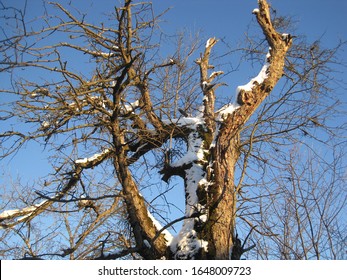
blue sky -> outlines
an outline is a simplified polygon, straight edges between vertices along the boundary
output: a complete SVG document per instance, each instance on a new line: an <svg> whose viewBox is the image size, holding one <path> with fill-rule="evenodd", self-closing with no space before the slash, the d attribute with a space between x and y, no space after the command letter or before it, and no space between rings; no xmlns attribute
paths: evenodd
<svg viewBox="0 0 347 280"><path fill-rule="evenodd" d="M168 24L172 29L177 28L192 28L203 31L203 35L208 36L214 36L220 38L226 37L232 42L238 40L244 33L254 17L251 13L253 9L257 7L257 0L220 0L216 1L202 0L187 0L189 1L177 0L169 1L153 0L154 6L160 9L164 9L169 6L174 8L167 14ZM300 33L306 34L309 38L314 40L324 34L324 41L335 41L339 38L347 39L347 31L345 27L347 22L346 16L347 10L347 2L343 0L293 0L289 1L277 0L271 0L272 7L277 10L278 14L292 16L297 20L297 26Z"/></svg>
<svg viewBox="0 0 347 280"><path fill-rule="evenodd" d="M255 18L251 11L257 7L257 0L219 0L215 1L207 0L153 0L155 11L163 11L169 7L173 8L163 17L162 30L168 34L173 34L176 30L194 33L200 31L202 38L216 37L221 38L233 47L237 47L238 43L242 40L247 29L256 26ZM347 12L347 1L343 0L293 0L289 1L271 0L272 5L279 15L293 16L296 21L297 32L306 35L311 42L320 39L324 47L333 47L340 39L347 40L346 18ZM38 175L44 175L48 169L47 165L39 166L40 159L44 163L45 156L40 145L35 145L17 154L17 158L5 163L0 163L1 175L11 173L14 177L18 175L32 180ZM111 11L118 0L88 0L84 1L72 1L73 5L86 12L89 18L96 23L102 20L103 16ZM252 69L252 73L240 71L230 78L230 86L236 88L236 86L248 82L248 78L253 76L260 69ZM42 0L30 0L27 4L27 17L29 18L41 15L43 10ZM17 7L24 7L25 0L3 0L1 3L13 5ZM341 61L347 62L347 53L340 52ZM340 78L346 77L346 69L341 68ZM35 156L37 164L34 169L30 161ZM57 2L63 3L70 2L65 0ZM346 93L346 89L338 89L342 91ZM215 49L218 53L218 44Z"/></svg>
<svg viewBox="0 0 347 280"><path fill-rule="evenodd" d="M172 34L178 31L193 32L200 32L202 38L207 39L211 37L221 38L233 47L237 47L238 43L242 40L247 29L256 25L252 10L257 7L257 0L220 0L216 1L206 0L153 0L154 9L159 12L164 11L170 6L171 10L163 17L162 30L168 34ZM332 47L340 40L347 40L346 18L347 10L347 1L341 0L293 0L289 1L271 0L272 6L279 14L292 16L296 21L297 32L306 35L311 42L321 38L321 41L325 47ZM97 23L103 19L103 14L111 12L117 0L88 0L84 1L72 1L73 5L86 12L89 18ZM35 156L44 159L38 145L16 155L17 159L11 161L10 165L5 168L15 176L20 173L23 177L35 178L36 174L23 158ZM30 18L42 15L43 10L42 0L30 0L27 4L27 17ZM252 73L242 72L234 74L230 82L232 87L245 83L249 77L257 73L258 69L253 69ZM3 0L3 4L9 4L19 7L24 7L25 0ZM341 61L347 62L347 52L340 53ZM346 77L346 69L341 68L342 73L340 74L341 78ZM63 3L70 2L65 0L57 2ZM218 53L218 44L214 50ZM39 169L45 172L47 168Z"/></svg>
<svg viewBox="0 0 347 280"><path fill-rule="evenodd" d="M213 37L221 38L232 47L237 47L249 28L257 30L256 22L252 10L257 7L257 0L220 0L216 1L206 0L153 0L154 10L160 12L171 8L163 18L162 29L166 34L173 34L177 31L181 31L194 33L199 31L203 40ZM306 35L311 42L320 39L324 47L334 47L339 40L347 40L346 18L347 10L347 1L339 0L293 0L289 1L271 0L272 6L278 14L291 16L296 20L297 33ZM49 170L49 166L45 163L45 156L40 146L34 144L24 151L19 152L15 158L9 162L0 163L3 170L0 181L6 179L9 171L15 178L19 174L24 178L34 179L38 175L43 175ZM114 6L120 0L102 0L88 1L72 1L72 5L85 12L88 19L97 23L103 20L104 15L112 11ZM244 70L234 73L228 82L231 87L246 83L250 77L257 73L259 69L247 70L248 65ZM31 18L43 15L43 5L41 0L29 0L27 6L26 17ZM24 7L25 0L3 0L3 4L9 4L19 7ZM340 53L341 61L347 62L347 51ZM32 161L35 157L36 165L42 162L42 168L33 168ZM342 72L338 75L343 79L346 75L346 69L339 67ZM220 45L215 46L215 52L219 51ZM63 4L70 1L57 1ZM339 91L347 92L340 87Z"/></svg>

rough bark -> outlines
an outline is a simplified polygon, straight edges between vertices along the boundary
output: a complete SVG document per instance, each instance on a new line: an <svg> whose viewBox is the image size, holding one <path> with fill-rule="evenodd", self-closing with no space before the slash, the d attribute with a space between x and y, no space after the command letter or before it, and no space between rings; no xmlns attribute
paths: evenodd
<svg viewBox="0 0 347 280"><path fill-rule="evenodd" d="M259 1L259 8L253 11L270 47L268 56L266 57L267 69L261 69L266 72L266 78L260 82L254 81L249 90L241 88L238 94L237 99L239 107L225 118L217 130L217 135L214 146L210 150L210 164L211 168L206 171L209 177L207 180L213 182L206 194L208 199L203 198L207 203L209 216L208 221L201 231L200 236L209 242L207 258L218 259L230 259L230 251L236 239L234 231L235 227L237 196L238 191L235 186L234 177L235 166L240 154L239 151L239 134L241 128L263 101L270 93L280 78L282 77L286 54L291 45L292 41L290 34L280 34L274 28L271 21L269 7L268 3L263 0ZM212 89L206 95L205 101L210 106L205 106L205 114L206 124L213 133L213 124L210 124L210 109L213 105L207 102L210 100ZM202 59L201 70L204 84L205 73L208 68L208 60L210 49L206 48L205 54Z"/></svg>

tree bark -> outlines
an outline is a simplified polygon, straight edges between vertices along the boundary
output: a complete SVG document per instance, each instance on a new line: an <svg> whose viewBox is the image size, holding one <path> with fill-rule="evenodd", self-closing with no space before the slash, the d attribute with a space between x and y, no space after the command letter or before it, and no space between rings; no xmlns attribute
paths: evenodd
<svg viewBox="0 0 347 280"><path fill-rule="evenodd" d="M239 135L242 127L263 101L270 93L278 81L282 77L286 54L292 43L292 37L288 34L280 34L274 28L271 21L269 6L265 0L259 0L259 8L253 11L270 47L269 52L266 59L266 63L257 78L251 80L248 86L240 87L238 93L237 100L239 107L226 117L216 129L217 134L214 145L210 149L209 153L210 155L209 164L206 168L207 180L211 184L200 203L205 203L208 210L208 221L201 229L198 235L201 239L208 240L208 250L205 257L209 259L229 259L231 255L234 243L238 239L235 235L235 226L237 195L238 191L235 185L234 176L235 166L240 155L239 148ZM211 88L205 96L205 115L207 129L210 133L208 138L211 138L216 126L211 121L211 109L214 103L208 101L214 98ZM215 39L210 39L207 44L204 56L200 61L201 75L203 84L202 89L206 88L206 72L209 68L209 61L210 47L216 43ZM204 142L211 142L205 137ZM235 247L234 250L241 250ZM240 254L234 254L240 257ZM215 115L214 119L219 116Z"/></svg>

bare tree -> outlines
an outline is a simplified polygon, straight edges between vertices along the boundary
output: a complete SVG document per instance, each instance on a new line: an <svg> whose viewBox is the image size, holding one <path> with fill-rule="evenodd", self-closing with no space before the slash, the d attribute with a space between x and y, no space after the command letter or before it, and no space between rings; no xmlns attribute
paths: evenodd
<svg viewBox="0 0 347 280"><path fill-rule="evenodd" d="M249 252L250 258L273 259L345 259L346 255L345 246L345 225L344 220L346 200L345 180L342 165L344 155L340 154L332 158L323 160L316 154L298 145L290 151L288 162L283 163L280 171L276 171L276 175L267 177L267 181L259 180L258 184L261 188L258 195L248 198L252 202L247 204L249 208L244 210L240 218L248 223L256 226L252 232L250 239L255 244L257 249L253 252ZM246 215L251 212L257 213L253 215Z"/></svg>
<svg viewBox="0 0 347 280"><path fill-rule="evenodd" d="M298 131L309 134L310 126L320 126L321 122L310 103L308 115L303 114L306 99L294 105L293 98L299 86L301 92L319 93L324 83L320 79L324 68L334 57L337 50L321 50L313 44L309 50L298 45L293 49L293 36L281 31L281 17L273 22L269 4L264 0L258 0L259 7L252 11L265 38L257 51L266 60L258 75L247 84L237 88L236 101L216 108L217 99L214 91L225 84L220 81L223 71L214 71L210 61L212 50L218 41L215 37L208 39L199 58L190 67L189 60L200 45L194 40L190 46L184 45L179 36L176 53L167 58L160 58L160 36L156 36L158 19L153 13L151 3L136 2L125 0L123 6L115 8L113 23L108 26L89 24L83 15L72 12L58 3L52 4L60 13L46 22L42 29L32 28L26 23L23 12L2 5L2 10L12 13L18 35L2 30L5 38L2 42L2 72L12 73L12 89L1 89L3 94L14 96L15 101L2 104L0 120L7 124L11 122L30 125L11 126L0 134L2 158L10 157L34 140L42 143L52 151L50 161L53 166L53 173L32 187L19 205L4 205L7 209L12 206L16 210L5 210L0 215L0 224L7 234L16 234L26 246L17 256L90 259L112 259L126 257L152 259L240 259L242 255L255 247L245 245L257 226L250 222L243 243L237 231L237 220L249 200L244 194L249 170L249 161L255 159L265 165L271 164L264 159L263 154L270 151L261 144L286 152L279 141ZM181 217L171 221L156 208L155 200L159 197L165 200L174 176L181 177L184 183L185 211ZM311 216L297 213L299 202L294 200L304 197L300 186L295 185L295 195L281 199L293 201L294 208L287 209L296 219L298 226L307 226ZM169 187L162 187L153 201L146 200L143 190L151 186L154 176L153 169ZM52 215L56 226L35 234L35 240L31 240L35 221L41 217L48 218ZM82 61L88 56L88 71L76 71L68 58L72 52ZM22 69L34 70L46 79L17 78L16 71ZM283 76L286 76L287 90L265 101ZM292 105L289 120L277 113L287 103ZM169 229L179 222L183 223L178 235L173 236ZM64 243L54 234L64 227ZM290 170L292 178L297 182L298 170ZM283 238L292 237L291 233L284 231ZM166 224L160 225L156 218L160 217ZM305 233L298 229L295 233L302 237ZM321 205L313 189L317 204ZM327 218L321 213L321 222ZM312 240L313 246L319 240ZM45 242L54 244L48 247ZM285 223L284 228L292 226Z"/></svg>

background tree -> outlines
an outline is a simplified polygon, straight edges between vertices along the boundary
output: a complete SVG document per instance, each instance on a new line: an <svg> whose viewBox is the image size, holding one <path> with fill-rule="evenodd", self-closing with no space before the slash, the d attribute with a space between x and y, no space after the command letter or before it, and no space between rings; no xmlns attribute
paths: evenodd
<svg viewBox="0 0 347 280"><path fill-rule="evenodd" d="M307 165L298 165L292 145L306 144L305 138L315 138L317 129L326 131L325 137L336 153L344 142L337 142L345 124L330 127L325 115L337 116L338 104L325 100L327 71L342 43L334 49L321 49L318 42L308 45L300 39L295 39L284 29L289 28L287 18L271 18L271 9L265 0L258 0L259 7L253 11L264 37L249 40L245 55L252 54L253 59L266 61L258 75L237 89L235 103L216 99L216 90L223 85L223 71L212 71L211 53L218 40L210 37L204 45L202 53L191 66L190 61L200 45L193 37L191 45L183 44L183 36L177 37L177 49L167 57L161 58L161 39L157 27L159 17L154 15L151 3L141 3L125 0L123 5L115 9L110 25L87 23L85 16L56 3L57 15L44 17L43 28L28 24L22 11L3 6L8 21L15 23L15 32L4 30L2 71L12 74L12 88L1 90L10 101L2 104L0 119L6 129L0 133L2 158L11 157L35 140L49 150L52 173L32 186L2 193L5 209L0 215L0 222L3 229L2 250L4 256L40 258L111 259L126 257L150 259L239 259L244 254L264 258L320 258L324 249L330 250L326 257L343 258L335 246L343 246L345 239L338 217L345 209L346 193L343 189L343 151L317 166L326 172L325 182L317 182L315 167L316 157L307 157ZM186 204L183 216L173 220L167 215L170 205L158 206L158 198L166 202L167 194L179 186L176 177L182 177ZM79 64L88 57L88 69L78 71L70 59L72 52ZM17 74L20 69L33 70L40 79ZM182 221L180 232L174 236L171 228ZM146 190L156 193L151 201L145 197ZM10 238L19 244L7 245ZM283 88L278 92L273 91L275 85Z"/></svg>

